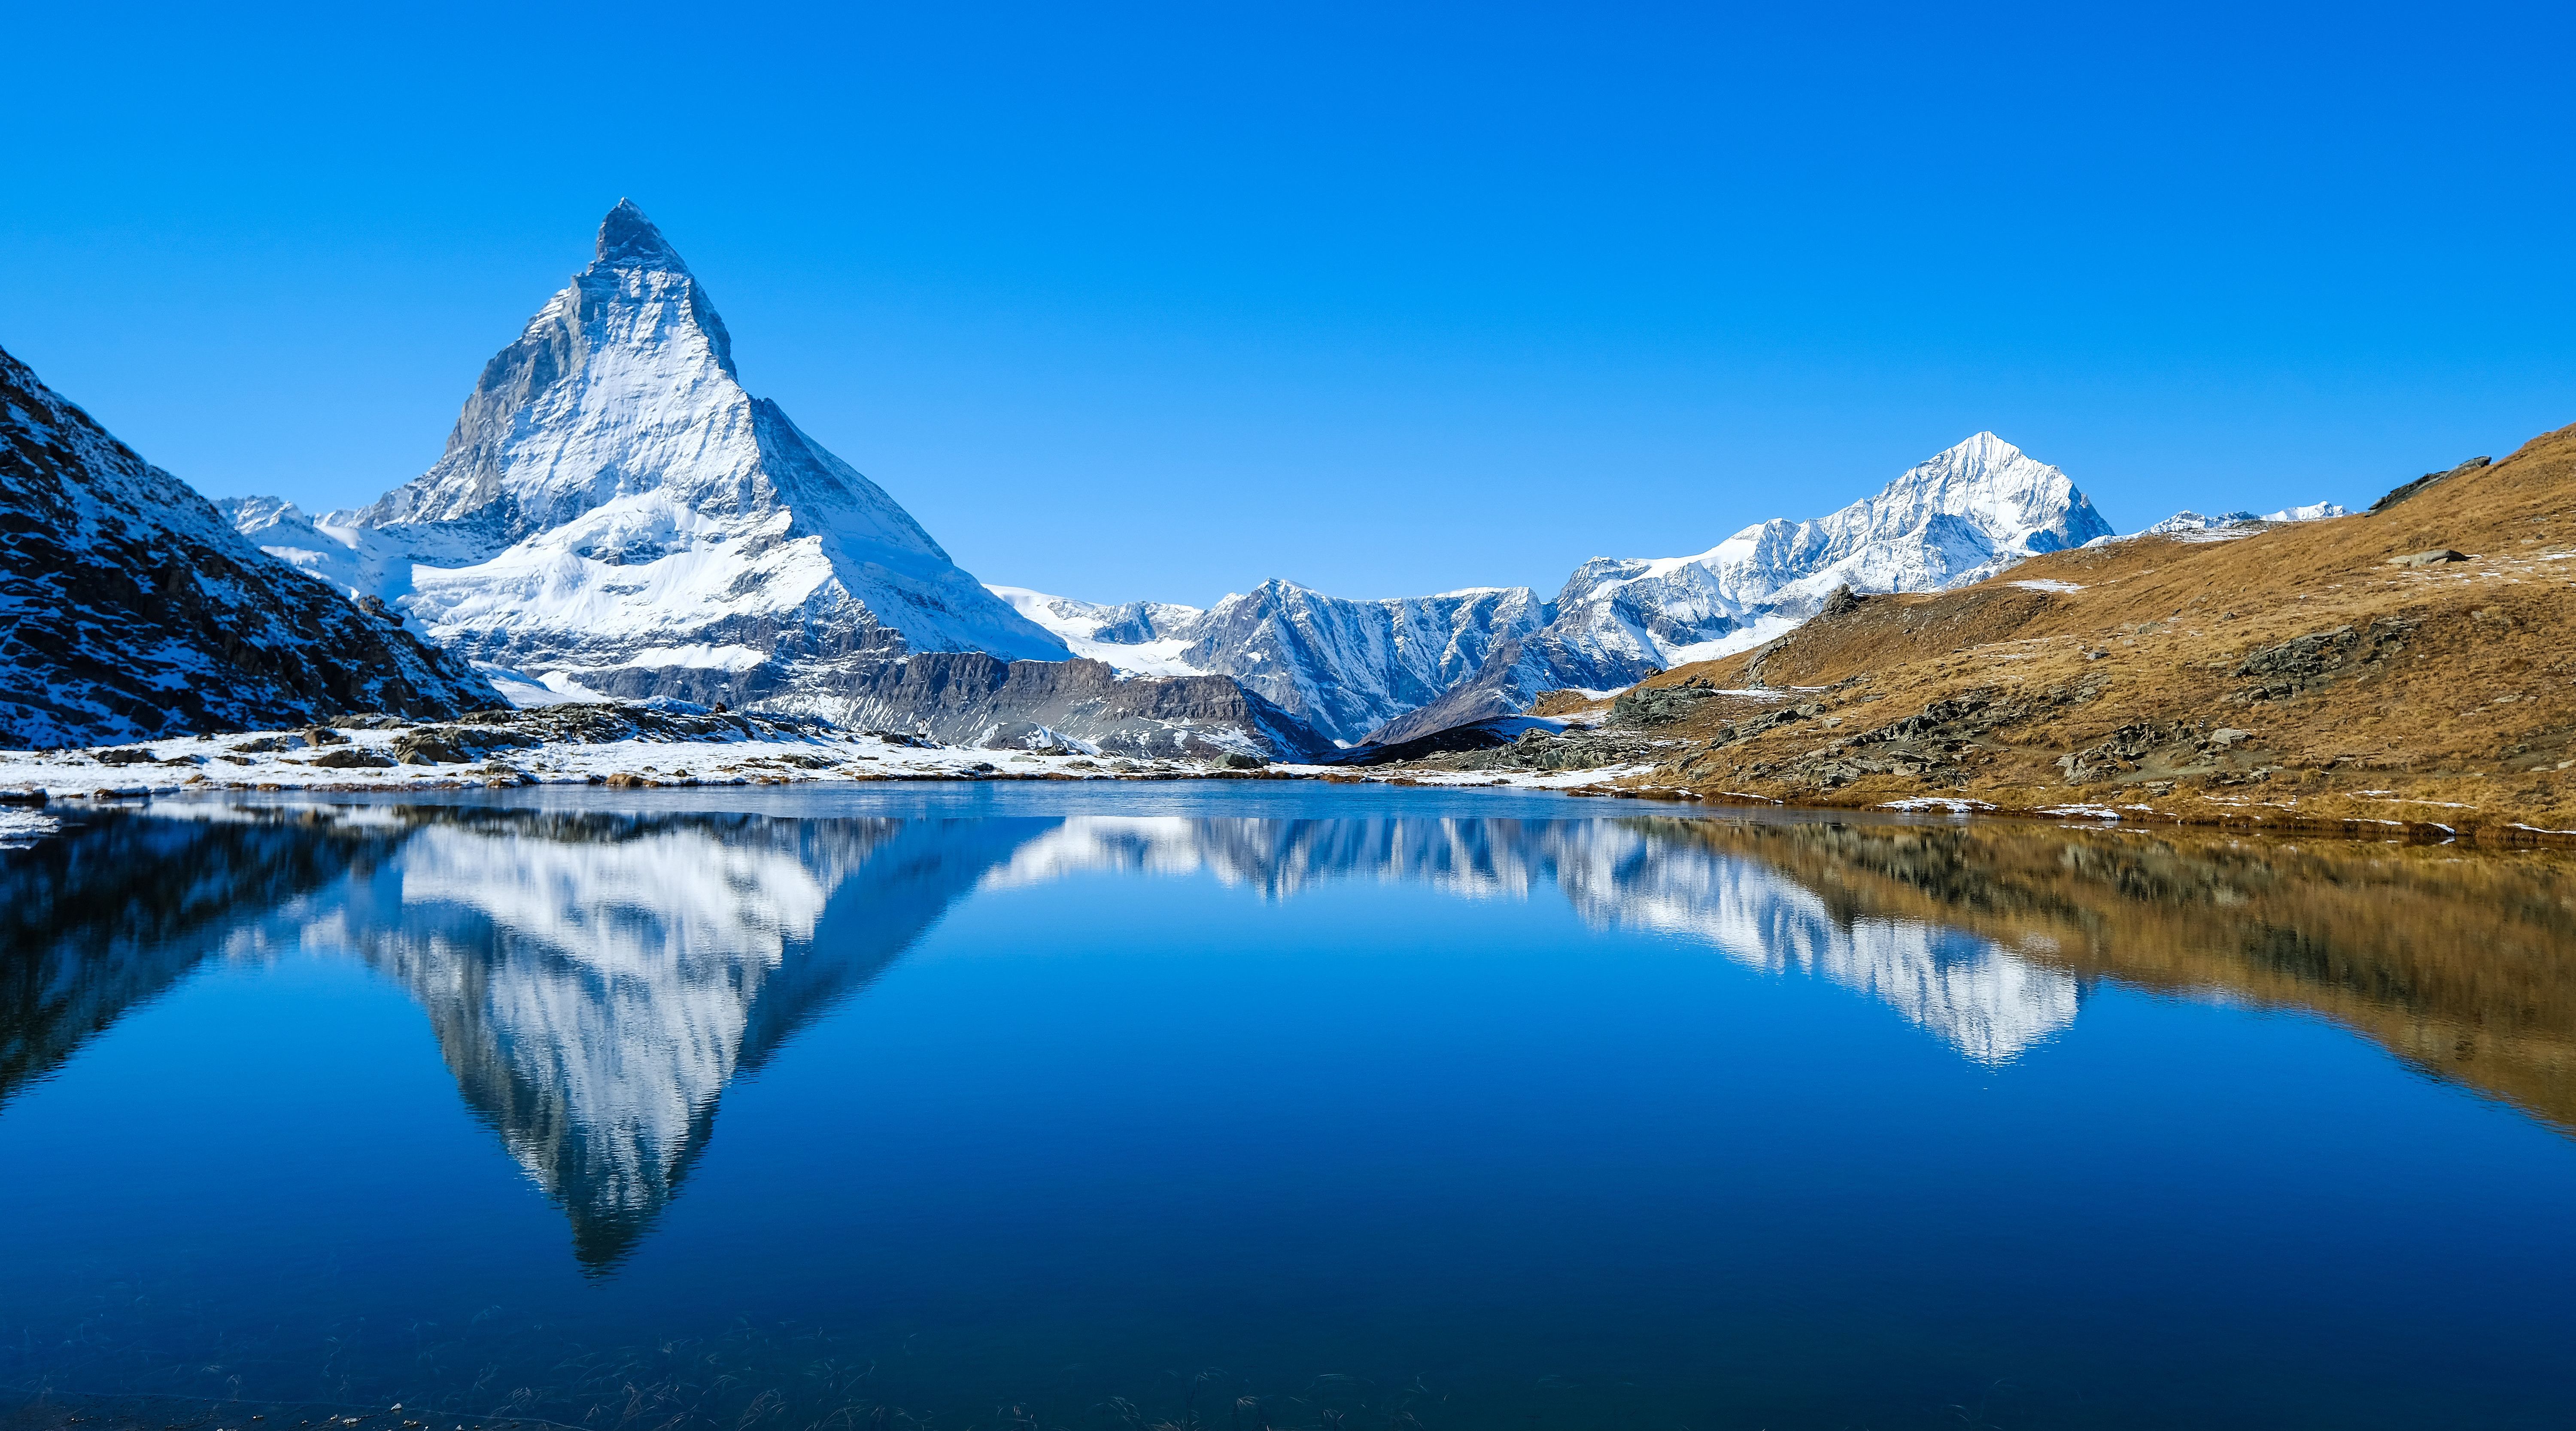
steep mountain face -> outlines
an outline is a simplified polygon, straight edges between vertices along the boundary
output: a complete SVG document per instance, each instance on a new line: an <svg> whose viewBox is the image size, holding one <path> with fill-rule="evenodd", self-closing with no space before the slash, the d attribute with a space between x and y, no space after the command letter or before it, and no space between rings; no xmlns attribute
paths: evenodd
<svg viewBox="0 0 2576 1431"><path fill-rule="evenodd" d="M884 491L801 432L774 403L748 395L738 379L727 330L687 265L635 206L622 200L601 225L594 259L486 367L435 466L364 509L312 520L282 503L249 498L234 514L274 554L324 580L386 599L434 641L479 661L621 694L700 694L717 687L728 700L819 711L832 704L837 677L854 666L914 651L982 650L1007 658L1066 658L1064 644L983 589Z"/></svg>
<svg viewBox="0 0 2576 1431"><path fill-rule="evenodd" d="M213 505L173 476L149 464L0 351L0 748L109 744L181 733L291 726L343 711L377 711L441 717L502 702L484 681L406 632L396 620L297 576L238 534Z"/></svg>
<svg viewBox="0 0 2576 1431"><path fill-rule="evenodd" d="M1133 672L1229 674L1339 741L1389 743L1524 707L1539 691L1560 688L1611 690L1672 665L1748 648L1796 626L1845 585L1866 593L1934 590L1972 583L2033 555L2082 545L2111 531L2065 474L1982 432L1908 471L1876 495L1818 520L1760 523L1699 556L1655 559L1596 558L1577 568L1552 602L1516 586L1374 602L1346 601L1277 580L1206 610L1139 603L1109 608L1005 587L995 589L1085 654Z"/></svg>

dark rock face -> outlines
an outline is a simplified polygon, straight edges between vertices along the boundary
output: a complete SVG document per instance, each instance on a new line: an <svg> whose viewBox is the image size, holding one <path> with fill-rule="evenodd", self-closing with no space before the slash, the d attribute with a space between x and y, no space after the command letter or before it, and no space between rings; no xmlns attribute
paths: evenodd
<svg viewBox="0 0 2576 1431"><path fill-rule="evenodd" d="M2425 490L2444 481L2485 468L2492 463L2488 456L2478 456L2446 471L2425 474L2390 491L2367 509L2368 514L2376 514L2420 494Z"/></svg>
<svg viewBox="0 0 2576 1431"><path fill-rule="evenodd" d="M0 351L0 748L94 745L216 730L309 725L325 711L370 710L442 716L503 702L485 681L390 620L368 613L250 544L204 497L141 458L40 382L26 366Z"/></svg>
<svg viewBox="0 0 2576 1431"><path fill-rule="evenodd" d="M845 724L925 733L945 743L996 748L1040 748L1066 736L1117 755L1218 759L1229 753L1257 753L1276 759L1307 760L1331 754L1333 744L1283 709L1227 677L1119 678L1111 666L1092 660L1004 662L984 653L923 653L851 672Z"/></svg>

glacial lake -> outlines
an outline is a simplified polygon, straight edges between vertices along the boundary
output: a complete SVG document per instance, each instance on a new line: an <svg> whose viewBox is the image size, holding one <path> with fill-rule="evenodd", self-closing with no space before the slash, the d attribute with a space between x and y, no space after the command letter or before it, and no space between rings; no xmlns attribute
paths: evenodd
<svg viewBox="0 0 2576 1431"><path fill-rule="evenodd" d="M1769 817L1546 795L1236 783L887 785L832 791L521 792L449 801L175 801L68 815L61 835L0 862L0 1404L236 1431L359 1415L386 1426L1038 1428L2567 1427L2576 1411L2576 864L2557 855L1990 823Z"/></svg>

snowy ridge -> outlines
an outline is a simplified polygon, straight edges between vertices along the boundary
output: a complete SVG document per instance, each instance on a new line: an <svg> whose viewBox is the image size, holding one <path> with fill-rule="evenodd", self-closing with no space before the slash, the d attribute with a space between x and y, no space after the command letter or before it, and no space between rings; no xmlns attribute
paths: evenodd
<svg viewBox="0 0 2576 1431"><path fill-rule="evenodd" d="M801 432L774 403L751 397L737 379L729 333L682 259L633 204L621 201L601 225L594 259L485 368L436 465L364 509L312 518L272 499L237 499L231 514L267 551L335 587L383 598L439 644L546 684L552 674L591 691L821 710L839 670L915 650L982 650L1007 658L1065 658L1064 643L977 585L888 494Z"/></svg>
<svg viewBox="0 0 2576 1431"><path fill-rule="evenodd" d="M2192 542L2228 541L2255 534L2276 525L2324 520L2350 515L2348 509L2331 502L2318 502L2258 516L2250 511L2237 511L2211 516L2185 509L2133 535L2096 537L2089 545L2126 541L2142 536L2160 536Z"/></svg>

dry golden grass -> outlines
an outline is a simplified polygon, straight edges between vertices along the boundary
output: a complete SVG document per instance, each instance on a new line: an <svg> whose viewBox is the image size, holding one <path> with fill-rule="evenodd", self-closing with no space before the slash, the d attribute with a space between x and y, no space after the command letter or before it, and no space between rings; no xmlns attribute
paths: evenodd
<svg viewBox="0 0 2576 1431"><path fill-rule="evenodd" d="M1763 861L1819 894L1841 918L1910 918L1980 933L2035 961L2160 991L2215 991L2260 1005L2307 1010L2358 1031L2426 1072L2465 1083L2567 1129L2576 1130L2576 964L2563 956L2576 931L2576 862L2560 851L2521 851L2461 859L2453 848L2339 841L2244 840L2198 831L2064 830L1996 820L1933 825L1671 819L1653 822L1660 835Z"/></svg>
<svg viewBox="0 0 2576 1431"><path fill-rule="evenodd" d="M2478 839L2509 841L2576 829L2576 570L2576 427L2541 436L2496 465L2454 477L2381 514L2282 527L2236 541L2198 543L2152 538L2033 559L1995 580L1954 592L1869 598L1754 652L1658 674L1647 686L1800 687L1816 713L1742 739L1729 728L1783 703L1714 696L1669 730L1692 743L1644 783L1813 804L1861 806L1921 795L1972 797L2010 811L2095 802L2186 821L2250 821L2310 827L2363 820L2439 824ZM2266 677L2239 673L2248 653L2349 626L2357 643L2343 667L2268 699L2245 699ZM1854 771L1855 759L1897 747L1855 738L1962 697L1986 702L1986 716L1952 723L1913 772ZM2470 561L2408 570L2391 558L2437 547L2471 554ZM2207 737L2223 728L2246 733L2214 748ZM2073 773L2060 760L2093 751Z"/></svg>

